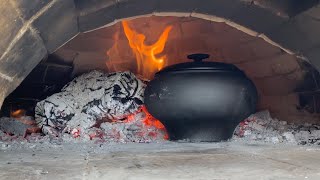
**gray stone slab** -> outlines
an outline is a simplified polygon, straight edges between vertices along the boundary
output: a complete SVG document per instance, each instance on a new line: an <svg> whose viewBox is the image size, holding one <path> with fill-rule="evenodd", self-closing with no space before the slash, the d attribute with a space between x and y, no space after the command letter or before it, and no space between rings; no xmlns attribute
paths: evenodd
<svg viewBox="0 0 320 180"><path fill-rule="evenodd" d="M320 179L319 147L275 145L267 144L243 144L234 142L226 143L171 143L145 144L110 144L98 145L68 144L69 148L61 145L50 145L47 147L29 144L27 148L8 147L2 146L2 150L0 150L0 176L5 179L118 179L196 179L244 179L248 180L265 179Z"/></svg>
<svg viewBox="0 0 320 180"><path fill-rule="evenodd" d="M186 12L190 13L196 9L202 4L205 4L209 2L206 0L196 1L198 0L190 0L186 1L178 0L158 0L157 6L156 9L157 12Z"/></svg>
<svg viewBox="0 0 320 180"><path fill-rule="evenodd" d="M24 79L32 70L46 55L47 51L42 42L39 36L33 32L29 28L15 44L9 53L6 54L0 61L0 72L1 72L10 77L17 79Z"/></svg>
<svg viewBox="0 0 320 180"><path fill-rule="evenodd" d="M320 3L314 7L309 9L310 10L305 11L304 14L308 15L316 19L320 20Z"/></svg>
<svg viewBox="0 0 320 180"><path fill-rule="evenodd" d="M263 8L253 4L252 5L244 4L243 3L234 13L230 19L235 22L241 25L260 33L264 33L268 32L274 28L278 26L288 19L289 18L282 17L277 15L269 9Z"/></svg>
<svg viewBox="0 0 320 180"><path fill-rule="evenodd" d="M10 87L9 81L1 77L0 78L0 110L2 105L2 104L4 100L7 95L7 92ZM0 73L2 73L1 71Z"/></svg>
<svg viewBox="0 0 320 180"><path fill-rule="evenodd" d="M311 64L314 65L317 70L320 71L320 45L318 46L316 46L310 49L304 51L303 54L303 55L307 57Z"/></svg>
<svg viewBox="0 0 320 180"><path fill-rule="evenodd" d="M111 6L115 4L116 4L117 0L76 0L75 3L79 16L84 16L88 14L90 14L100 10Z"/></svg>
<svg viewBox="0 0 320 180"><path fill-rule="evenodd" d="M224 1L218 0L205 0L206 3L201 3L204 1L200 1L194 0L195 1L198 3L195 9L194 8L194 12L212 15L220 17L227 19L231 18L244 4L244 3L239 0L222 0Z"/></svg>
<svg viewBox="0 0 320 180"><path fill-rule="evenodd" d="M156 8L157 13L158 12L183 12L190 13L195 12L197 13L208 14L225 18L227 18L231 17L233 13L237 10L237 8L243 4L243 3L238 0L202 0L201 1L197 0L190 0L186 1L180 0L158 0L158 4Z"/></svg>
<svg viewBox="0 0 320 180"><path fill-rule="evenodd" d="M50 2L54 0L34 0L30 1L22 0L11 0L16 4L19 9L21 13L21 16L26 20L30 19L33 15L34 15L41 9Z"/></svg>
<svg viewBox="0 0 320 180"><path fill-rule="evenodd" d="M255 1L250 0L242 0L251 3L257 4L262 7L269 9L284 16L292 17L297 15L306 10L312 7L320 1L316 0L308 0L306 1L296 0L253 0Z"/></svg>
<svg viewBox="0 0 320 180"><path fill-rule="evenodd" d="M270 33L266 33L267 36L274 41L287 48L294 51L299 53L316 45L319 44L320 40L319 31L320 33L320 21L317 20L311 17L304 14L300 14L300 15L293 18L289 20L285 23L275 28Z"/></svg>
<svg viewBox="0 0 320 180"><path fill-rule="evenodd" d="M125 18L135 16L149 14L153 13L156 9L157 4L158 0L149 0L145 1L139 0L119 0L118 2L117 19Z"/></svg>
<svg viewBox="0 0 320 180"><path fill-rule="evenodd" d="M57 0L52 6L37 19L34 21L33 26L39 31L42 38L49 52L51 53L53 52L62 45L73 37L78 33L78 27L76 9L73 0Z"/></svg>
<svg viewBox="0 0 320 180"><path fill-rule="evenodd" d="M80 1L76 3L79 14L78 20L79 22L79 30L82 32L89 31L98 28L114 21L116 16L117 8L116 4L116 0L110 0L106 1L96 0L91 3L91 1L85 0L80 0Z"/></svg>
<svg viewBox="0 0 320 180"><path fill-rule="evenodd" d="M6 1L0 1L0 28L1 26L0 37L1 41L0 46L0 57L5 51L8 47L10 43L14 38L17 34L23 24L16 9L14 8L10 2L11 1L4 0Z"/></svg>

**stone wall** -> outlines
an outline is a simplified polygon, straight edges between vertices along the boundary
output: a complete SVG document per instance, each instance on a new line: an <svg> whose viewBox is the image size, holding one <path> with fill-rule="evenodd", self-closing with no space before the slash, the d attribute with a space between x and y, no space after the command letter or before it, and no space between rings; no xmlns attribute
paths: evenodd
<svg viewBox="0 0 320 180"><path fill-rule="evenodd" d="M0 46L0 102L19 85L22 81L41 60L64 44L80 32L84 32L111 25L124 18L149 15L165 16L170 15L188 17L196 17L216 22L223 22L253 36L260 37L276 46L276 51L286 51L300 56L309 61L314 68L320 69L320 33L320 6L316 2L301 9L292 11L290 9L295 1L286 1L281 7L276 3L264 5L263 0L208 0L204 1L194 0L75 0L34 0L29 2L20 0L2 0L0 4L0 23L1 27L0 34L1 41ZM269 82L276 81L284 84L291 90L291 79L298 79L302 76L299 69L291 74L278 75L276 79L272 76L254 78L260 78L259 82ZM311 91L303 92L306 97L312 96L309 104L317 104L315 100L318 96ZM250 66L244 62L233 62L241 64L238 66ZM299 62L299 66L308 66L303 62ZM271 69L263 71L267 76ZM230 57L233 61L242 59ZM242 49L238 49L238 53L243 53ZM285 87L282 91L288 93ZM266 94L271 97L276 94ZM317 79L316 75L309 75ZM251 46L248 42L245 46Z"/></svg>

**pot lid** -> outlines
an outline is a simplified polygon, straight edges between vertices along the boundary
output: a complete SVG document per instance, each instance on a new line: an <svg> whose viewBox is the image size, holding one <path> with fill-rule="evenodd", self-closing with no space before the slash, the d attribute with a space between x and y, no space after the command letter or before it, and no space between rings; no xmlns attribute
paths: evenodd
<svg viewBox="0 0 320 180"><path fill-rule="evenodd" d="M169 72L184 71L188 71L193 70L191 71L205 70L209 70L207 71L214 70L233 71L241 71L234 65L225 63L217 62L205 62L202 60L209 58L209 55L207 54L192 54L187 56L188 58L194 60L194 62L191 62L181 63L166 67L157 73Z"/></svg>

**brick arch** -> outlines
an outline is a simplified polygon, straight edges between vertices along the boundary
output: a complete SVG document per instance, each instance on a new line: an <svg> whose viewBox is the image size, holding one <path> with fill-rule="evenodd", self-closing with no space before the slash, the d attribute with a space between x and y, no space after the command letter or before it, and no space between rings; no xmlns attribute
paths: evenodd
<svg viewBox="0 0 320 180"><path fill-rule="evenodd" d="M278 10L272 6L262 6L251 1L245 0L208 0L204 1L194 0L106 0L35 0L31 2L16 0L6 0L0 2L0 24L2 27L0 31L0 37L2 41L0 45L0 102L19 85L22 81L41 60L67 42L79 33L93 30L106 25L111 25L120 19L151 14L158 15L191 16L214 21L225 21L226 23L254 36L258 36L274 44L291 53L298 53L306 56L315 67L320 66L318 61L320 44L320 37L318 34L320 27L318 18L319 10L318 6L296 13L294 17L285 11Z"/></svg>

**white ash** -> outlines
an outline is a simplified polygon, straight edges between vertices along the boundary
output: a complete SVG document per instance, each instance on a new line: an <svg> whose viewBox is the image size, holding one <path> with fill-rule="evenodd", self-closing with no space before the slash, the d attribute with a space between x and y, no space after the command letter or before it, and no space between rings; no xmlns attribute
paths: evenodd
<svg viewBox="0 0 320 180"><path fill-rule="evenodd" d="M285 121L281 121L277 119L271 117L269 111L262 111L254 114L249 117L245 120L241 122L235 130L233 140L257 141L261 141L271 143L281 143L302 144L300 145L311 144L320 145L320 125L308 124L301 125L289 124Z"/></svg>
<svg viewBox="0 0 320 180"><path fill-rule="evenodd" d="M35 117L38 125L44 133L56 136L64 132L71 132L74 128L79 128L83 130L91 128L96 124L98 120L105 118L110 119L118 119L136 111L143 102L143 93L145 85L141 80L137 79L133 73L127 72L121 72L109 74L97 71L92 71L92 72L79 76L66 85L61 92L53 95L42 101L37 104Z"/></svg>

